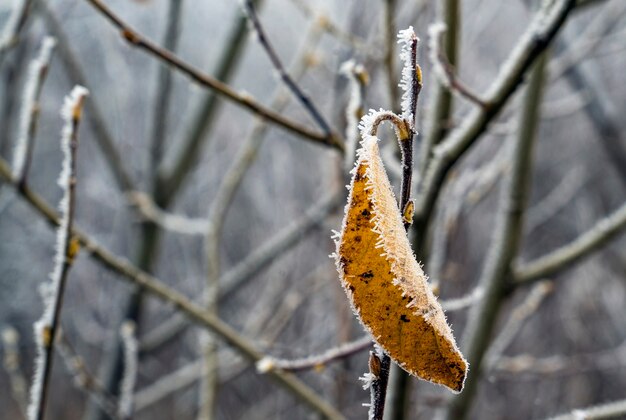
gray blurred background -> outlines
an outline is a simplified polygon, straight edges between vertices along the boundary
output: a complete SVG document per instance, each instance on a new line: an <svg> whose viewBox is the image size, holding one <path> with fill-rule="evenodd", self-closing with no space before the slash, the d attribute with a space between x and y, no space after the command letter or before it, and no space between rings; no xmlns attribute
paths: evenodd
<svg viewBox="0 0 626 420"><path fill-rule="evenodd" d="M67 48L90 90L89 104L96 106L136 190L152 193L156 181L154 155L155 119L164 122L162 168L170 168L188 140L199 111L209 92L172 70L166 116L158 117L162 64L144 52L130 47L108 21L84 0L56 0L31 10L15 44L0 61L0 153L11 161L29 62L36 56L44 34L60 38L44 85L29 186L55 206L62 194L56 183L61 164L59 111L63 98L78 81L68 66ZM626 93L623 76L626 60L626 1L606 0L575 12L551 50L550 71L543 101L521 257L526 262L567 243L624 203L626 195ZM533 289L544 294L505 347L484 372L469 418L535 419L626 397L626 243L623 235L580 262L547 279L546 290L520 286L505 302L496 328L496 336ZM248 142L257 117L233 103L219 98L213 121L200 138L202 145L185 166L189 172L166 210L196 218L207 218L225 175L245 144L253 144L252 160L225 216L219 251L221 279L315 206L337 194L346 195L341 156L335 150L309 142L270 124L263 140ZM255 267L243 284L219 300L219 316L273 357L296 358L319 353L364 334L351 312L329 254L335 250L329 233L340 226L344 198L320 222L299 231L298 240L262 267ZM370 78L364 108L400 108L390 99L385 50L393 47L396 82L401 70L394 38L390 46L384 35L386 1L306 1L312 16L295 0L263 0L259 6L260 19L285 66L306 56L307 70L298 82L338 133L345 132L349 85L338 69L350 57L364 64ZM425 270L438 284L443 301L471 294L483 266L493 231L501 174L507 171L506 148L516 133L521 95L516 95L480 140L457 165L438 202L429 242ZM175 289L200 302L209 269L205 237L151 228L120 188L97 142L98 133L87 108L80 131L76 224L110 250L138 264ZM0 419L23 419L21 395L9 373L12 340L17 339L18 370L29 382L35 353L32 325L42 312L38 288L52 270L55 232L9 185L0 185L0 326L9 336L0 349L6 364L0 371ZM243 16L238 2L182 0L177 55L208 74L216 75L226 55L241 53L228 75L228 84L269 106L277 90L284 91L264 51L247 30L240 47L233 47L232 35ZM105 383L132 287L82 252L70 274L62 317L63 332L90 371ZM201 328L191 325L140 354L133 419L196 419L200 402ZM470 0L462 2L459 77L476 92L485 92L533 15L523 1ZM218 387L214 414L217 419L313 418L310 410L218 340ZM367 350L320 369L297 374L348 418L365 418L369 396L357 379L367 370ZM395 2L392 15L395 31L412 25L422 40L418 60L424 71L424 86L418 107L418 129L425 132L435 83L427 53L427 27L439 19L436 2L418 1ZM105 3L138 32L163 46L174 0L110 0ZM48 419L96 419L89 397L76 386L58 354L54 365ZM448 398L448 391L413 378L407 419L431 418ZM140 342L173 318L174 308L148 297L141 304L137 333ZM281 114L312 128L317 128L297 101L291 98ZM461 337L467 317L467 308L447 313L456 336ZM388 167L397 168L391 129L382 130ZM20 1L0 0L0 29ZM473 105L456 99L452 128ZM350 39L318 29L322 15ZM151 400L143 392L156 385L173 389ZM167 376L186 366L181 384ZM63 41L51 24L50 15L61 25ZM398 185L397 173L390 169L393 185Z"/></svg>

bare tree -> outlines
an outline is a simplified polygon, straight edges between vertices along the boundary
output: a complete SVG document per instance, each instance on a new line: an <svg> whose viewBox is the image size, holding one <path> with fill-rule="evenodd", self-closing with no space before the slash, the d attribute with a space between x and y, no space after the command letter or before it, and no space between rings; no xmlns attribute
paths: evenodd
<svg viewBox="0 0 626 420"><path fill-rule="evenodd" d="M370 418L615 418L625 415L626 257L623 250L626 213L624 90L620 71L623 66L626 6L619 0L395 2L268 0L231 2L77 0L73 1L17 0L0 4L0 322L3 331L0 406L6 418L306 418L364 418L370 398L357 378L365 376L372 391ZM397 212L426 275L429 296L436 295L470 368L458 396L405 373L413 370L355 319L332 260L331 230L340 230L349 172L357 158L360 121L365 138L377 135L386 171L399 199ZM60 119L61 100L74 85L86 86L73 91ZM395 35L399 30L406 45L401 60ZM391 121L399 142L381 125ZM63 164L61 191L54 185ZM393 278L384 287L400 287Z"/></svg>

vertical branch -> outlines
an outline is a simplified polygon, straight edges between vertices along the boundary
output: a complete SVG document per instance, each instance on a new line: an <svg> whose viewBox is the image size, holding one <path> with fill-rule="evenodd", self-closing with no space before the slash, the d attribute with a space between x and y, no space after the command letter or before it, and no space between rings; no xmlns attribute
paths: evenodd
<svg viewBox="0 0 626 420"><path fill-rule="evenodd" d="M39 99L48 70L53 48L56 46L56 40L51 37L46 37L43 41L38 57L32 62L29 68L29 74L23 97L18 136L14 152L12 170L13 168L13 174L17 181L20 188L26 184L34 147L35 137L40 107Z"/></svg>
<svg viewBox="0 0 626 420"><path fill-rule="evenodd" d="M138 369L138 343L135 335L136 327L132 321L126 321L121 325L120 333L124 349L124 373L122 377L120 388L120 393L118 411L118 416L122 419L131 419L133 412L133 404L134 392Z"/></svg>
<svg viewBox="0 0 626 420"><path fill-rule="evenodd" d="M16 7L13 8L0 36L0 64L1 64L7 51L17 44L20 31L21 31L25 24L29 13L31 4L33 0L21 0Z"/></svg>
<svg viewBox="0 0 626 420"><path fill-rule="evenodd" d="M66 98L62 111L62 115L65 122L61 141L62 149L64 154L63 167L59 180L59 185L64 189L64 195L60 205L62 215L61 220L57 233L57 253L55 259L55 265L51 278L51 283L44 286L44 311L42 317L35 323L35 334L38 351L35 374L31 390L31 398L28 410L29 420L42 420L44 417L53 358L55 339L59 324L65 286L69 272L79 248L78 240L71 235L74 215L76 175L76 155L78 143L77 134L83 103L88 92L83 86L76 86Z"/></svg>
<svg viewBox="0 0 626 420"><path fill-rule="evenodd" d="M134 191L133 181L128 171L124 165L124 161L106 124L103 114L94 97L93 98L85 104L86 114L86 120L90 125L97 145L100 149L119 189L123 191ZM46 28L57 40L56 50L70 81L89 88L90 84L78 58L72 49L70 39L62 25L49 7L48 2L39 0L34 0L37 13L43 18Z"/></svg>
<svg viewBox="0 0 626 420"><path fill-rule="evenodd" d="M10 326L3 329L1 335L4 355L2 365L8 376L11 389L11 393L20 410L23 417L26 416L28 400L28 387L27 382L21 368L19 345L20 336L17 330Z"/></svg>
<svg viewBox="0 0 626 420"><path fill-rule="evenodd" d="M159 182L163 197L160 204L165 207L168 202L172 200L179 191L182 184L188 175L203 145L204 140L213 127L221 103L216 93L208 92L204 97L190 124L191 129L182 143L181 151L176 157L171 165L166 166L166 162L162 163L159 169ZM227 84L235 73L236 66L246 44L247 18L242 15L237 17L236 23L229 36L217 65L216 74L216 79ZM256 5L260 4L261 0L256 0Z"/></svg>
<svg viewBox="0 0 626 420"><path fill-rule="evenodd" d="M159 68L157 78L157 90L153 123L153 129L151 137L152 142L150 150L149 173L150 179L156 180L158 168L162 160L164 141L167 129L167 121L168 111L172 87L172 72L168 65L159 62ZM170 0L167 15L167 25L164 37L163 44L166 49L176 53L179 36L180 17L183 3L183 0Z"/></svg>
<svg viewBox="0 0 626 420"><path fill-rule="evenodd" d="M445 136L448 129L453 110L453 97L449 89L440 81L436 81L433 97L430 108L431 110L428 119L427 130L420 153L419 169L422 176L429 160L432 149ZM445 0L440 7L441 22L443 21L447 29L445 35L443 48L443 52L447 58L449 64L456 67L458 63L457 57L459 48L459 38L461 19L459 0Z"/></svg>
<svg viewBox="0 0 626 420"><path fill-rule="evenodd" d="M118 402L102 388L101 384L96 380L88 369L84 360L74 349L64 333L61 329L57 344L58 353L64 363L66 369L73 379L74 386L82 392L86 393L92 401L96 404L113 420L120 420L117 412Z"/></svg>
<svg viewBox="0 0 626 420"><path fill-rule="evenodd" d="M468 414L480 380L482 364L499 313L507 283L511 275L511 263L517 254L522 237L523 217L531 182L533 150L536 137L547 58L547 54L543 53L533 68L520 119L519 134L513 149L512 166L503 186L499 219L479 283L484 292L480 303L472 307L463 340L468 361L474 373L467 376L464 393L454 398L446 414L448 419L464 419Z"/></svg>
<svg viewBox="0 0 626 420"><path fill-rule="evenodd" d="M222 294L219 285L228 283L220 281L221 268L220 263L220 250L223 227L229 209L235 194L239 188L262 143L268 128L267 124L261 120L257 120L250 135L240 149L235 159L227 171L209 211L209 221L205 241L207 260L207 279L205 295L205 302L208 311L217 315L219 298ZM203 371L200 395L201 400L200 405L199 419L208 419L214 416L215 395L217 387L217 350L215 338L205 332L202 337L201 343L204 355ZM311 63L309 59L310 53L319 43L321 32L319 25L314 24L305 38L302 49L293 66L294 80L298 80L308 69ZM283 89L279 89L272 101L272 109L282 111L289 103L290 97L284 94Z"/></svg>
<svg viewBox="0 0 626 420"><path fill-rule="evenodd" d="M341 71L349 80L350 98L346 108L346 128L345 141L344 170L349 171L354 164L355 154L359 138L358 128L359 122L365 113L364 108L364 93L365 87L368 83L369 77L364 67L360 64L356 64L352 59L342 64Z"/></svg>
<svg viewBox="0 0 626 420"><path fill-rule="evenodd" d="M385 45L385 53L384 62L387 79L387 87L390 103L390 108L392 109L398 105L398 94L397 90L398 84L395 75L395 66L394 35L396 32L394 24L394 14L396 6L396 0L384 0L383 12L384 22L383 26Z"/></svg>

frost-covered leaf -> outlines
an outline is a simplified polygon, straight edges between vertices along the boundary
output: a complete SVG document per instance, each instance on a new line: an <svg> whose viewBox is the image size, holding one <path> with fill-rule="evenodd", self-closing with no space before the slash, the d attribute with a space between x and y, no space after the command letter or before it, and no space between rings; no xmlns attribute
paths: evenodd
<svg viewBox="0 0 626 420"><path fill-rule="evenodd" d="M341 234L337 241L336 260L343 286L358 317L377 342L394 361L408 372L418 377L447 387L456 392L461 391L467 371L467 363L457 348L450 328L447 324L443 310L430 289L426 277L412 251L403 225L403 221L380 157L376 137L366 136L358 153L358 159L354 171Z"/></svg>

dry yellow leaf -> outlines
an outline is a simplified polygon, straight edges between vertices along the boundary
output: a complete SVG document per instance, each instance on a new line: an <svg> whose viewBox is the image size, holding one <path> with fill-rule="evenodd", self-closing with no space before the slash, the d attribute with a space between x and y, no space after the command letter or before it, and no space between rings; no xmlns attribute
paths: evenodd
<svg viewBox="0 0 626 420"><path fill-rule="evenodd" d="M411 249L400 212L380 157L376 137L368 137L362 142L353 176L341 234L337 242L336 260L343 286L357 315L376 341L394 361L406 371L418 377L447 387L456 392L461 392L467 370L467 364L457 347L443 311L429 287L427 279Z"/></svg>

